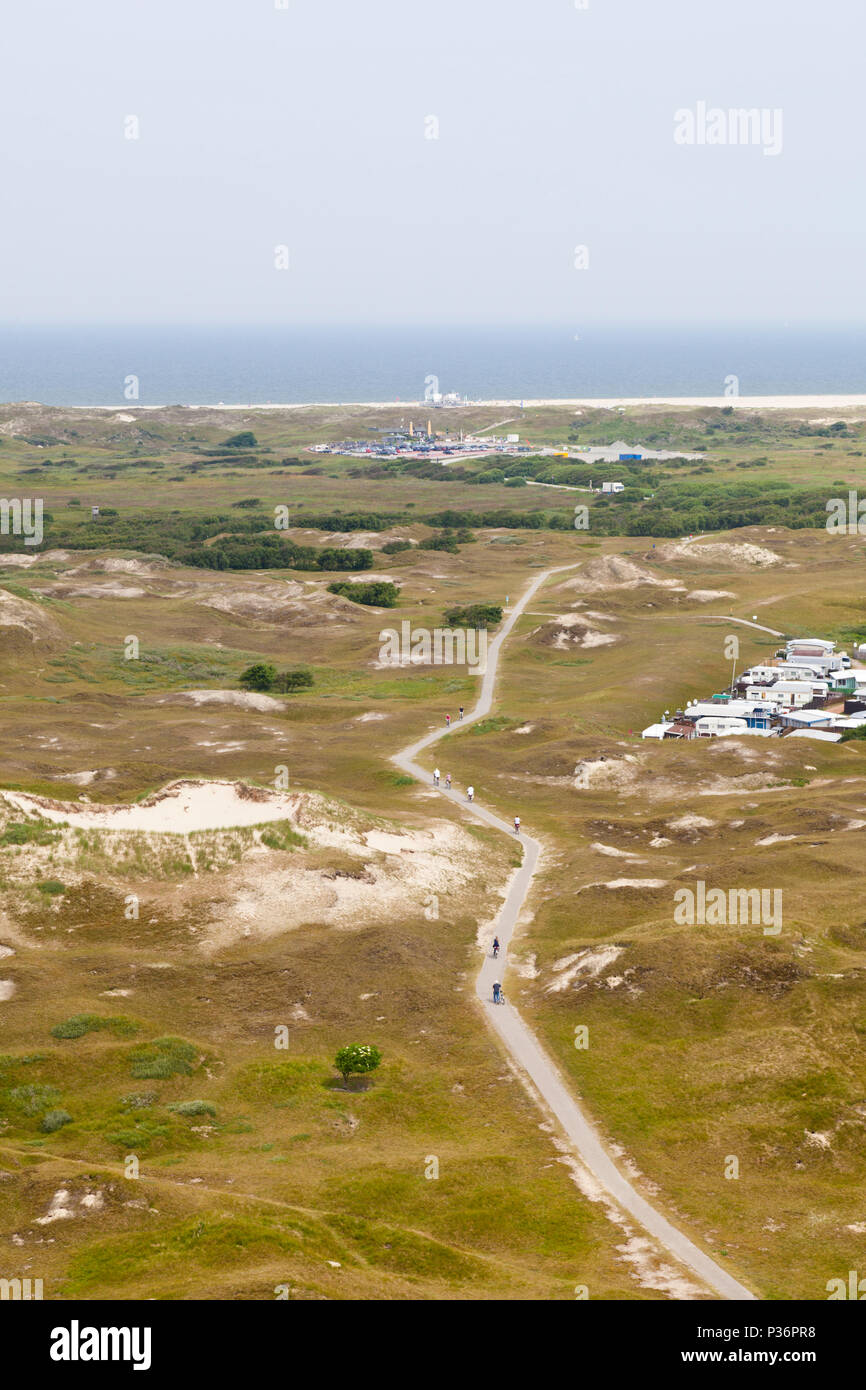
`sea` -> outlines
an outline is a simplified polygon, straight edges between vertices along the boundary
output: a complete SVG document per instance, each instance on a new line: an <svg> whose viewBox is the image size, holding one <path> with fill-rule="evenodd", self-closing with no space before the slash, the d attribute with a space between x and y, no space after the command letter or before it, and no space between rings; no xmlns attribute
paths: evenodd
<svg viewBox="0 0 866 1390"><path fill-rule="evenodd" d="M596 327L575 333L573 326L285 326L36 326L0 325L0 403L34 401L53 406L244 405L394 401L419 402L437 391L473 401L645 397L819 395L866 394L866 327Z"/></svg>

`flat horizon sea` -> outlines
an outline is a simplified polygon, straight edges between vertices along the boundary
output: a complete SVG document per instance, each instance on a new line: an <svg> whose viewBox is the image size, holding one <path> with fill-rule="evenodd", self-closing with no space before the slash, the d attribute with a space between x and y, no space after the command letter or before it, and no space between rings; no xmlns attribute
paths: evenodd
<svg viewBox="0 0 866 1390"><path fill-rule="evenodd" d="M589 328L579 334L563 326L384 327L80 326L0 326L0 403L37 402L47 406L98 406L344 404L372 401L422 401L428 389L457 394L472 401L549 399L827 395L866 394L866 327L727 328Z"/></svg>

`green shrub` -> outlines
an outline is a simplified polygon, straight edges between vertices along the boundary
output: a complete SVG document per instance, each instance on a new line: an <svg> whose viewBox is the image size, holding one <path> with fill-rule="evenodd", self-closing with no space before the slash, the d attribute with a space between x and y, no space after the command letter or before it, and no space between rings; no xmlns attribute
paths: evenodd
<svg viewBox="0 0 866 1390"><path fill-rule="evenodd" d="M192 1100L183 1102L169 1103L166 1108L182 1116L193 1117L204 1115L216 1116L216 1108L210 1103L200 1100Z"/></svg>
<svg viewBox="0 0 866 1390"><path fill-rule="evenodd" d="M131 1064L131 1076L136 1079L168 1079L175 1075L191 1075L197 1055L197 1048L181 1039L166 1036L144 1045L135 1051Z"/></svg>
<svg viewBox="0 0 866 1390"><path fill-rule="evenodd" d="M37 884L37 887L40 892L48 896L59 896L66 892L65 886L59 881L54 879L45 880Z"/></svg>
<svg viewBox="0 0 866 1390"><path fill-rule="evenodd" d="M154 1104L158 1097L156 1092L148 1093L132 1093L126 1096L121 1099L121 1107L125 1109L143 1109L148 1108Z"/></svg>
<svg viewBox="0 0 866 1390"><path fill-rule="evenodd" d="M90 1032L109 1030L119 1036L128 1036L138 1031L138 1025L123 1017L107 1017L90 1014L79 1014L71 1017L54 1026L51 1030L52 1037L64 1040L77 1039Z"/></svg>
<svg viewBox="0 0 866 1390"><path fill-rule="evenodd" d="M50 822L41 819L34 821L8 823L0 837L0 844L17 845L31 844L46 845L55 843L60 837L59 833Z"/></svg>
<svg viewBox="0 0 866 1390"><path fill-rule="evenodd" d="M289 693L297 690L311 688L314 684L314 677L310 671L302 669L278 672L271 687L278 693Z"/></svg>
<svg viewBox="0 0 866 1390"><path fill-rule="evenodd" d="M381 1064L381 1054L378 1048L369 1044L351 1044L339 1049L336 1055L334 1065L347 1083L352 1074L368 1074L375 1070Z"/></svg>
<svg viewBox="0 0 866 1390"><path fill-rule="evenodd" d="M246 689L251 691L264 692L271 690L277 675L276 667L272 663L262 662L257 662L245 669L239 677L239 683Z"/></svg>
<svg viewBox="0 0 866 1390"><path fill-rule="evenodd" d="M445 620L449 626L482 629L497 625L502 621L503 613L502 607L494 604L478 603L471 605L450 607L445 613Z"/></svg>
<svg viewBox="0 0 866 1390"><path fill-rule="evenodd" d="M60 1098L60 1092L54 1087L47 1085L32 1084L13 1088L7 1093L11 1104L29 1118L38 1114Z"/></svg>
<svg viewBox="0 0 866 1390"><path fill-rule="evenodd" d="M68 1112L62 1109L56 1109L47 1112L43 1118L40 1127L41 1131L45 1133L52 1133L72 1122L72 1117Z"/></svg>
<svg viewBox="0 0 866 1390"><path fill-rule="evenodd" d="M290 823L286 821L278 821L270 824L261 831L260 838L262 844L271 849L278 850L290 850L299 846L305 846L307 842L306 837L294 830Z"/></svg>
<svg viewBox="0 0 866 1390"><path fill-rule="evenodd" d="M328 591L345 597L361 605L390 608L397 607L400 591L398 587L389 581L371 581L367 582L337 581L328 586Z"/></svg>

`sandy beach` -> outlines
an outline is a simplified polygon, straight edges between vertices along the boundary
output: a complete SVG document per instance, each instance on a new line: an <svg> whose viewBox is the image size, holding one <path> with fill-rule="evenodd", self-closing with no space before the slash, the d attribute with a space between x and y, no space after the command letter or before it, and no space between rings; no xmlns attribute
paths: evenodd
<svg viewBox="0 0 866 1390"><path fill-rule="evenodd" d="M175 409L198 411L220 410L238 412L295 411L315 409L428 410L451 412L462 409L483 408L506 409L564 407L576 409L617 409L659 407L680 409L721 408L775 410L866 410L866 395L812 395L664 397L514 399L494 399L471 401L461 406L434 407L428 402L407 400L280 403L253 404L221 403L176 406L130 404L60 407L64 409L132 414L136 412ZM35 405L33 401L19 405Z"/></svg>

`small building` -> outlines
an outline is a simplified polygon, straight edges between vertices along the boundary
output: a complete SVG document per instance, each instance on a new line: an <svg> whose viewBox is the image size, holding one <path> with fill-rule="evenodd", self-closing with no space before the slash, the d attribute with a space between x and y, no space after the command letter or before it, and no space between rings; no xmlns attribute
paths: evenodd
<svg viewBox="0 0 866 1390"><path fill-rule="evenodd" d="M643 730L641 737L644 739L656 739L660 741L666 737L668 729L670 729L672 725L662 722L654 724Z"/></svg>
<svg viewBox="0 0 866 1390"><path fill-rule="evenodd" d="M780 712L780 719L783 729L810 729L830 726L834 718L833 714L825 710L792 709Z"/></svg>
<svg viewBox="0 0 866 1390"><path fill-rule="evenodd" d="M780 680L768 686L754 685L747 688L746 699L772 705L778 708L787 707L801 708L809 705L816 699L825 698L828 692L827 682L818 682L787 680Z"/></svg>
<svg viewBox="0 0 866 1390"><path fill-rule="evenodd" d="M842 734L838 732L834 732L824 729L799 729L791 732L787 737L801 738L805 738L817 741L822 741L836 743L842 739Z"/></svg>
<svg viewBox="0 0 866 1390"><path fill-rule="evenodd" d="M606 495L622 493L625 489L625 486L622 482L616 481L602 482L601 492Z"/></svg>
<svg viewBox="0 0 866 1390"><path fill-rule="evenodd" d="M696 720L695 729L698 737L715 737L745 735L750 732L746 719L719 717L721 716L706 716Z"/></svg>

